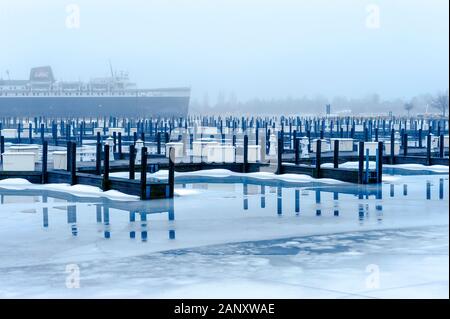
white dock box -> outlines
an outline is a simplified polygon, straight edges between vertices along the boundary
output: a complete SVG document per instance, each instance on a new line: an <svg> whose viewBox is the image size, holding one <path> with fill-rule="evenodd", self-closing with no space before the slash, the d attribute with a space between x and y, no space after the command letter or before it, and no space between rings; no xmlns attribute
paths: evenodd
<svg viewBox="0 0 450 319"><path fill-rule="evenodd" d="M169 151L171 147L174 148L175 152L175 159L178 159L183 157L184 156L183 151L184 146L183 143L179 142L169 142L171 143L166 143L166 154L165 152L167 159L169 156Z"/></svg>
<svg viewBox="0 0 450 319"><path fill-rule="evenodd" d="M53 168L55 169L59 169L66 170L67 168L67 152L65 151L55 151L52 153L53 159Z"/></svg>
<svg viewBox="0 0 450 319"><path fill-rule="evenodd" d="M35 156L35 162L38 162L40 158L39 157L39 147L38 145L34 145L31 144L27 145L13 145L7 150L10 152L20 152L33 153Z"/></svg>
<svg viewBox="0 0 450 319"><path fill-rule="evenodd" d="M369 150L369 156L376 156L376 152L378 147L378 142L364 142L364 157L366 154L366 150ZM358 144L358 153L359 151L359 142Z"/></svg>
<svg viewBox="0 0 450 319"><path fill-rule="evenodd" d="M212 145L207 148L207 161L210 162L223 163L221 162L230 163L234 163L235 161L235 151L236 147L231 145Z"/></svg>
<svg viewBox="0 0 450 319"><path fill-rule="evenodd" d="M3 158L3 171L35 171L35 152L6 152L2 154Z"/></svg>
<svg viewBox="0 0 450 319"><path fill-rule="evenodd" d="M192 155L195 156L199 157L202 156L207 156L207 151L208 147L213 146L219 145L219 143L214 141L194 141L192 144Z"/></svg>
<svg viewBox="0 0 450 319"><path fill-rule="evenodd" d="M339 150L340 152L353 151L354 140L350 138L331 138L330 141L330 145L331 151L334 151L334 142L335 140L339 141Z"/></svg>
<svg viewBox="0 0 450 319"><path fill-rule="evenodd" d="M326 152L328 152L330 149L329 145L325 139L322 139L321 146L321 153ZM317 139L315 139L311 141L311 150L314 154L316 152L317 144Z"/></svg>
<svg viewBox="0 0 450 319"><path fill-rule="evenodd" d="M124 136L125 132L124 128L120 128L116 127L117 128L110 127L112 128L108 128L108 135L113 136L114 131L118 137L118 133L121 133L122 136Z"/></svg>
<svg viewBox="0 0 450 319"><path fill-rule="evenodd" d="M6 138L16 138L18 137L18 133L17 129L2 129L0 134Z"/></svg>
<svg viewBox="0 0 450 319"><path fill-rule="evenodd" d="M391 155L391 142L389 141L384 141L384 155ZM400 142L394 142L394 155L399 155L400 153Z"/></svg>
<svg viewBox="0 0 450 319"><path fill-rule="evenodd" d="M255 162L260 161L261 146L259 145L248 145L248 162Z"/></svg>
<svg viewBox="0 0 450 319"><path fill-rule="evenodd" d="M93 128L93 135L96 136L97 136L97 133L100 133L100 135L103 135L103 128L101 127L95 127L97 128Z"/></svg>

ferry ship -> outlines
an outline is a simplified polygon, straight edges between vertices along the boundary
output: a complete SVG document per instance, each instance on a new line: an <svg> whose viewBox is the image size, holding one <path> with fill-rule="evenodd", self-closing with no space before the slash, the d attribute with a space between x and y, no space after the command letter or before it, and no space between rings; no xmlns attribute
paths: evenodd
<svg viewBox="0 0 450 319"><path fill-rule="evenodd" d="M135 83L130 82L126 72L112 72L110 77L92 78L89 82L73 81L56 81L51 66L31 68L29 80L20 80L0 79L0 116L17 116L88 117L106 116L131 117L169 117L174 116L181 117L187 115L190 95L190 88L186 87L150 89L138 89Z"/></svg>

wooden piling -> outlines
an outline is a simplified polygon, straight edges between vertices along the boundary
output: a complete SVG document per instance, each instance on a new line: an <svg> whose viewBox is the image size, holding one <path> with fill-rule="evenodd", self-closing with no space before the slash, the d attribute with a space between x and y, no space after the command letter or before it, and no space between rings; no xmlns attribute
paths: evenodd
<svg viewBox="0 0 450 319"><path fill-rule="evenodd" d="M104 147L104 161L103 170L102 189L104 191L106 191L110 189L109 173L110 169L109 157L110 151L110 146L107 144L105 144Z"/></svg>
<svg viewBox="0 0 450 319"><path fill-rule="evenodd" d="M316 142L316 160L314 173L314 177L316 178L320 178L321 174L320 175L321 163L321 142L322 142L319 138Z"/></svg>
<svg viewBox="0 0 450 319"><path fill-rule="evenodd" d="M142 147L141 152L141 166L140 183L141 195L141 199L145 199L147 198L146 185L147 181L146 177L147 171L147 147Z"/></svg>
<svg viewBox="0 0 450 319"><path fill-rule="evenodd" d="M171 147L169 149L169 169L168 173L169 173L168 177L169 189L169 196L171 199L174 195L174 177L175 169L174 171L175 165L175 148Z"/></svg>
<svg viewBox="0 0 450 319"><path fill-rule="evenodd" d="M101 166L102 148L102 144L99 142L97 142L96 145L96 175L101 175Z"/></svg>
<svg viewBox="0 0 450 319"><path fill-rule="evenodd" d="M76 172L76 143L74 142L72 142L70 152L71 150L70 163L71 181L71 185L75 185L77 183Z"/></svg>
<svg viewBox="0 0 450 319"><path fill-rule="evenodd" d="M129 147L129 179L134 180L135 178L135 159L136 155L135 146L136 145L132 144Z"/></svg>
<svg viewBox="0 0 450 319"><path fill-rule="evenodd" d="M377 182L380 183L382 182L383 156L383 142L381 141L378 142L377 155L378 160L377 165Z"/></svg>
<svg viewBox="0 0 450 319"><path fill-rule="evenodd" d="M44 141L42 147L42 176L41 183L43 184L47 183L47 173L48 149L48 142L46 141Z"/></svg>
<svg viewBox="0 0 450 319"><path fill-rule="evenodd" d="M277 169L276 174L281 174L283 173L282 168L282 164L283 142L280 131L278 134L278 138L277 157Z"/></svg>
<svg viewBox="0 0 450 319"><path fill-rule="evenodd" d="M247 172L248 162L248 135L244 135L243 155L243 165L242 172L245 173Z"/></svg>
<svg viewBox="0 0 450 319"><path fill-rule="evenodd" d="M358 161L358 184L363 184L364 164L364 142L362 141L359 142L359 147L358 152L359 150Z"/></svg>
<svg viewBox="0 0 450 319"><path fill-rule="evenodd" d="M432 165L431 164L431 134L428 134L427 137L427 151L426 156L427 160L426 161L428 166Z"/></svg>
<svg viewBox="0 0 450 319"><path fill-rule="evenodd" d="M339 142L338 140L334 140L334 144L333 161L333 166L334 168L338 168L339 164Z"/></svg>

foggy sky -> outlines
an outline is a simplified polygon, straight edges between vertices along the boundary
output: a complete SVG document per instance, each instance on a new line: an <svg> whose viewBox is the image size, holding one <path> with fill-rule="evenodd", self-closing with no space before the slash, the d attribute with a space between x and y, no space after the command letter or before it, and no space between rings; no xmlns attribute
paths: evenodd
<svg viewBox="0 0 450 319"><path fill-rule="evenodd" d="M31 66L52 65L56 78L68 80L87 80L91 77L109 75L108 59L116 70L129 70L131 79L141 87L191 86L193 97L201 99L207 91L212 100L221 91L228 95L233 91L239 99L314 96L319 95L356 97L375 92L386 98L406 97L448 89L449 27L448 0L385 0L381 1L345 0L290 1L286 0L148 0L106 1L98 0L0 0L0 77L6 78L5 70L9 70L11 78L28 78ZM80 9L80 28L66 28L66 4L77 3ZM380 7L380 28L366 27L366 5L373 3Z"/></svg>

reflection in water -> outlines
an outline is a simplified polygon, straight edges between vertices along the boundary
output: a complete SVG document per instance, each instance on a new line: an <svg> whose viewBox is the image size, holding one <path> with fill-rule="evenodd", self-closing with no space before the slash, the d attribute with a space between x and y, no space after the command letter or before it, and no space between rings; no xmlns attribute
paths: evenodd
<svg viewBox="0 0 450 319"><path fill-rule="evenodd" d="M333 192L333 197L334 203L333 202L334 206L333 204L334 210L334 216L339 216L339 193L337 192Z"/></svg>
<svg viewBox="0 0 450 319"><path fill-rule="evenodd" d="M77 220L76 213L76 206L74 205L69 205L67 208L67 222L71 227L72 234L73 236L77 236L78 234L77 226L76 224Z"/></svg>
<svg viewBox="0 0 450 319"><path fill-rule="evenodd" d="M244 210L248 210L248 185L247 183L243 183L243 208Z"/></svg>
<svg viewBox="0 0 450 319"><path fill-rule="evenodd" d="M261 199L260 206L261 208L265 208L265 192L266 194L265 189L265 185L261 185L260 189L261 195Z"/></svg>
<svg viewBox="0 0 450 319"><path fill-rule="evenodd" d="M348 210L345 209L348 199L356 200L358 212L358 222L362 224L369 219L369 211L373 208L377 223L383 222L383 187L389 187L389 197L395 197L394 184L366 185L327 185L303 187L293 184L284 184L280 182L253 181L243 183L243 211L249 210L249 202L253 198L260 199L260 205L261 209L266 209L266 197L276 198L276 212L279 217L283 215L283 209L289 213L294 209L296 217L300 215L300 203L302 199L302 215L313 214L317 216L332 214L337 217L344 216ZM174 200L141 201L131 202L119 202L106 199L82 198L63 193L51 193L41 190L6 190L0 189L0 194L5 206L12 203L24 204L21 198L28 197L39 198L42 203L42 225L44 229L50 228L51 209L67 212L67 223L70 227L70 232L73 237L79 236L79 222L77 218L77 204L84 202L89 203L88 207L95 208L96 223L103 238L108 239L113 236L111 229L111 217L113 223L119 223L119 221L114 222L115 214L110 215L110 209L124 212L129 215L125 220L128 225L127 231L131 240L135 239L140 236L141 242L148 242L150 237L149 230L149 214L167 213L167 224L168 240L176 240ZM403 193L398 195L400 200L405 196L417 196L421 191L422 184L415 188L407 183L403 183ZM439 178L439 201L447 197L444 181L446 178ZM430 201L433 184L431 180L426 180L426 199ZM56 202L68 202L67 206L58 206ZM283 208L283 195L289 199ZM316 197L310 198L308 194L313 190ZM188 183L179 187L197 187ZM332 203L327 199L332 195ZM21 212L29 211L29 209L22 210ZM294 203L290 202L294 196ZM266 193L267 186L270 191ZM376 198L372 202L370 198ZM434 184L437 186L437 179Z"/></svg>
<svg viewBox="0 0 450 319"><path fill-rule="evenodd" d="M46 207L43 207L43 226L44 228L48 228L49 223L48 220L48 207L44 206ZM43 195L42 197L42 201L43 203L47 203L48 199L46 195Z"/></svg>
<svg viewBox="0 0 450 319"><path fill-rule="evenodd" d="M279 185L279 187L277 187L277 214L280 215L282 214L282 189Z"/></svg>
<svg viewBox="0 0 450 319"><path fill-rule="evenodd" d="M316 189L315 192L316 211L316 215L319 216L321 215L321 207L320 205L321 201L320 190Z"/></svg>

